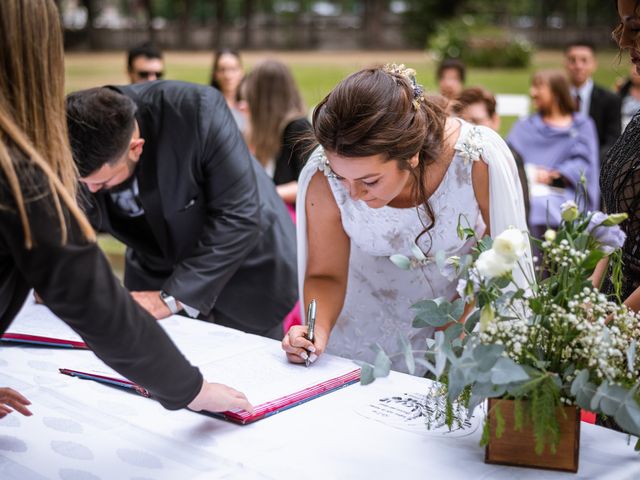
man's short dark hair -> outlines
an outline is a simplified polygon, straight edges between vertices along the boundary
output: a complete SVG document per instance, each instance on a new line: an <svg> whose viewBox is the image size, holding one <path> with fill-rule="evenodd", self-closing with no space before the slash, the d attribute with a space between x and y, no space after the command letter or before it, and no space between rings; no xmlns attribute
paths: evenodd
<svg viewBox="0 0 640 480"><path fill-rule="evenodd" d="M146 42L139 45L133 47L128 51L127 66L129 72L133 71L133 63L136 58L142 56L152 59L156 58L162 60L163 56L161 51L156 45L151 42Z"/></svg>
<svg viewBox="0 0 640 480"><path fill-rule="evenodd" d="M124 154L129 146L135 126L136 105L130 98L108 87L99 87L73 93L67 96L66 103L68 129L73 158L77 166L81 177L86 177L99 169L106 163L112 164L118 161Z"/></svg>
<svg viewBox="0 0 640 480"><path fill-rule="evenodd" d="M453 69L457 71L461 81L463 83L465 82L466 74L466 69L465 65L461 60L452 58L447 58L442 61L439 65L436 74L436 79L439 81L442 77L445 70Z"/></svg>
<svg viewBox="0 0 640 480"><path fill-rule="evenodd" d="M478 103L482 103L485 107L489 116L492 117L496 114L496 105L497 105L495 96L489 91L481 87L470 87L463 90L456 99L456 101L453 105L452 109L454 113L459 114L469 106Z"/></svg>
<svg viewBox="0 0 640 480"><path fill-rule="evenodd" d="M588 40L584 39L578 39L580 40L573 41L566 44L565 51L565 55L569 50L574 47L585 47L591 50L591 51L594 55L596 52L596 47L594 43Z"/></svg>

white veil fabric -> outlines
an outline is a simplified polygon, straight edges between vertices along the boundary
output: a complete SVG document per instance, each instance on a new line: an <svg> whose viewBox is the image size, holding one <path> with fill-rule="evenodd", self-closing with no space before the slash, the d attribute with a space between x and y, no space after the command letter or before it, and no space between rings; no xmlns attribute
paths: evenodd
<svg viewBox="0 0 640 480"><path fill-rule="evenodd" d="M455 147L463 158L470 161L483 160L489 168L490 214L490 231L493 238L509 228L514 227L524 232L528 232L522 189L513 154L503 139L494 131L486 127L475 126L458 119L461 124L460 134ZM306 192L312 177L319 172L324 172L326 168L324 152L321 145L314 150L299 177L296 204L298 282L302 313L301 319L305 320L303 288L307 261L307 247ZM528 247L524 257L520 261L520 268L516 267L513 272L513 277L516 284L528 291L529 281L534 281L534 272L531 251Z"/></svg>

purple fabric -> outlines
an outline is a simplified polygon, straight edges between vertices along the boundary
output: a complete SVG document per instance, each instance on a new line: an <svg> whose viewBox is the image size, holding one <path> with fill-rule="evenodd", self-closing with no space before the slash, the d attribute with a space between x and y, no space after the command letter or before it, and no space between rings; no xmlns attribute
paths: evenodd
<svg viewBox="0 0 640 480"><path fill-rule="evenodd" d="M599 201L599 160L597 131L592 119L576 112L573 116L573 124L565 128L552 127L544 123L539 113L532 115L516 122L508 136L507 141L522 157L525 165L532 164L559 171L569 184L562 194L532 197L530 203L529 226L558 226L560 222L560 206L565 200L576 200L576 188L579 184L581 173L585 175L588 194L586 210L597 210ZM584 207L584 200L579 200L579 205Z"/></svg>

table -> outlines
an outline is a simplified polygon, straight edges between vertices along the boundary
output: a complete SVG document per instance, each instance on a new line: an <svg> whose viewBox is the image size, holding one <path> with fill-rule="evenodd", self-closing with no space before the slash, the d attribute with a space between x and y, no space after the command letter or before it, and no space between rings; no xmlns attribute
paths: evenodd
<svg viewBox="0 0 640 480"><path fill-rule="evenodd" d="M640 457L627 442L627 435L582 423L580 466L578 474L572 474L484 464L484 448L479 447L480 428L471 434L448 437L420 428L388 423L384 419L372 417L370 405L381 399L413 392L424 393L430 384L427 380L394 372L368 386L352 385L250 425L241 426L184 410L172 412L164 409L156 402L116 388L59 374L57 369L80 355L93 355L86 351L0 344L0 385L14 388L31 400L34 416L26 418L14 412L0 421L0 478L22 480L49 479L75 480L118 479L302 479L306 480L411 478L448 479L640 479Z"/></svg>

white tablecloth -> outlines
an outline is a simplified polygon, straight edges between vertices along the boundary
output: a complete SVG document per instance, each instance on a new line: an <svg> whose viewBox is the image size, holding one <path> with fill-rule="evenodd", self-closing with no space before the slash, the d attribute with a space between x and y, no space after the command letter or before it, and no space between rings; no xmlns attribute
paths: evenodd
<svg viewBox="0 0 640 480"><path fill-rule="evenodd" d="M479 446L480 428L469 435L448 436L371 417L369 406L382 398L407 393L424 393L428 386L427 380L396 373L369 386L353 385L247 426L240 426L184 410L175 412L166 411L156 402L116 388L59 374L58 368L91 352L1 344L0 349L0 386L13 387L31 400L34 416L26 418L14 412L0 421L0 479L28 480L45 478L68 480L122 479L232 479L259 478L312 480L349 479L534 479L581 478L623 480L640 478L640 457L627 442L626 435L583 423L579 475L484 464L484 449Z"/></svg>

